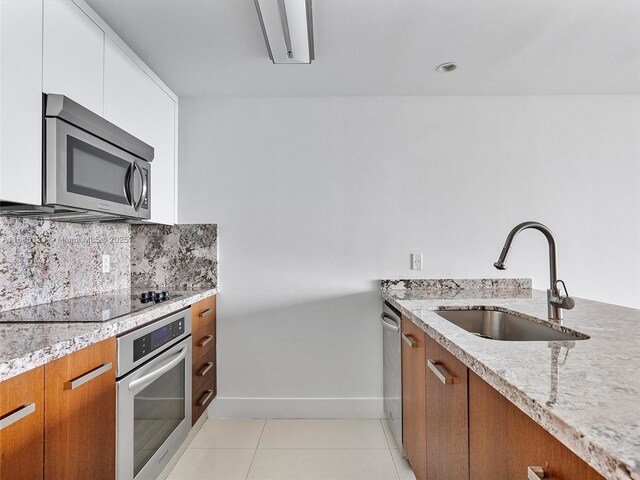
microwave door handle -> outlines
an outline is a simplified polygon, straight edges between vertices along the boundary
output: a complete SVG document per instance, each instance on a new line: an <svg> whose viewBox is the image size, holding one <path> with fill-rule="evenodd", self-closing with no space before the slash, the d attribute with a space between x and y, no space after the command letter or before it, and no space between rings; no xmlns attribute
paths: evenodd
<svg viewBox="0 0 640 480"><path fill-rule="evenodd" d="M133 206L131 192L131 182L133 165L136 165L134 164L133 164L129 166L125 175L124 184L124 194L127 201L129 205Z"/></svg>
<svg viewBox="0 0 640 480"><path fill-rule="evenodd" d="M138 170L140 173L142 181L142 192L136 208L138 211L140 207L147 195L148 191L148 177L143 173L142 169L138 168Z"/></svg>
<svg viewBox="0 0 640 480"><path fill-rule="evenodd" d="M141 205L146 195L147 191L147 182L145 177L141 169L136 162L134 165L134 173L136 172L140 175L141 186L142 186L140 195L134 206L135 211L139 211Z"/></svg>
<svg viewBox="0 0 640 480"><path fill-rule="evenodd" d="M135 162L133 162L130 167L131 174L129 175L129 179L128 184L129 186L130 204L136 211L136 201L135 199L137 194L136 183L136 172L139 168Z"/></svg>

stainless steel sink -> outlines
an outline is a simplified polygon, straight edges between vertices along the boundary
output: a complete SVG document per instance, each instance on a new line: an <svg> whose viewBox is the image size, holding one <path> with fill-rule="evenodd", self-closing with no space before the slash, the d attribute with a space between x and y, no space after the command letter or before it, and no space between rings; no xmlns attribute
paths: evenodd
<svg viewBox="0 0 640 480"><path fill-rule="evenodd" d="M446 310L434 311L438 315L461 328L482 338L506 341L565 341L589 339L589 336L574 331L564 332L551 327L517 315L486 308L487 309L463 310Z"/></svg>

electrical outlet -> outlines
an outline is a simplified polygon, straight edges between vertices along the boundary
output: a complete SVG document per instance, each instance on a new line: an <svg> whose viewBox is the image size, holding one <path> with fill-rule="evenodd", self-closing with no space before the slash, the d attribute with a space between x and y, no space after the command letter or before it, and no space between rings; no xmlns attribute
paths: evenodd
<svg viewBox="0 0 640 480"><path fill-rule="evenodd" d="M110 271L110 256L107 254L103 254L102 257L102 273L109 273Z"/></svg>
<svg viewBox="0 0 640 480"><path fill-rule="evenodd" d="M422 270L423 266L423 257L422 253L415 253L411 254L411 269L414 270Z"/></svg>

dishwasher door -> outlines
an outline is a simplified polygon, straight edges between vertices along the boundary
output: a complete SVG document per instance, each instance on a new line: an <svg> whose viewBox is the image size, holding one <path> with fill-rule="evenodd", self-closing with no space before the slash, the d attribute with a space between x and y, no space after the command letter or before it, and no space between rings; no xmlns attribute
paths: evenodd
<svg viewBox="0 0 640 480"><path fill-rule="evenodd" d="M384 393L384 410L386 419L398 446L403 454L402 439L402 383L401 360L401 313L388 303L384 302L380 318L383 330L383 371Z"/></svg>

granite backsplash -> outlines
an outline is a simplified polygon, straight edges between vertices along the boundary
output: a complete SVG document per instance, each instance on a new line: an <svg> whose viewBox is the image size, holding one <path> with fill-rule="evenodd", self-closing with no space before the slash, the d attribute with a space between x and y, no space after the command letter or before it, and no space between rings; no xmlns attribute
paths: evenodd
<svg viewBox="0 0 640 480"><path fill-rule="evenodd" d="M43 221L30 218L0 217L0 312L64 299L110 291L130 287L130 225L101 223L83 224ZM110 255L110 273L102 273L102 254Z"/></svg>
<svg viewBox="0 0 640 480"><path fill-rule="evenodd" d="M137 225L106 223L80 224L44 221L31 218L0 217L0 312L61 300L129 288L164 288L175 290L210 288L217 288L217 225L181 225L177 226ZM110 273L102 273L102 254L110 255Z"/></svg>
<svg viewBox="0 0 640 480"><path fill-rule="evenodd" d="M158 287L173 290L191 290L217 287L217 226L213 224L195 224L170 226L156 225L132 225L131 229L131 280L132 288Z"/></svg>

